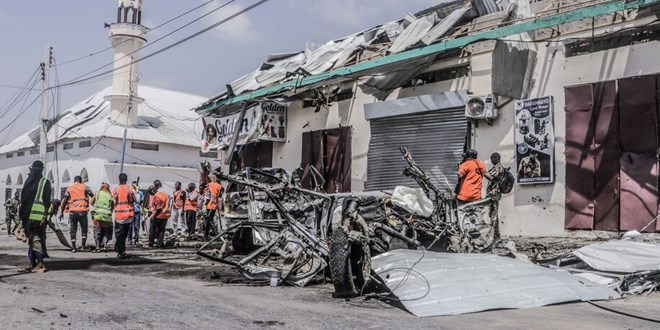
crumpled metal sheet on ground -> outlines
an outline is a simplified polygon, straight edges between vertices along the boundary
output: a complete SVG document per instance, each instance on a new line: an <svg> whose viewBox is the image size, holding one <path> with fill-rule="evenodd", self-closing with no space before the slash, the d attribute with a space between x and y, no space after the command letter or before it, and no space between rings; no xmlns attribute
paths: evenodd
<svg viewBox="0 0 660 330"><path fill-rule="evenodd" d="M630 273L651 270L660 270L660 244L628 241L621 241L619 240L587 245L571 253L596 270L621 273Z"/></svg>
<svg viewBox="0 0 660 330"><path fill-rule="evenodd" d="M590 301L620 298L619 294L613 290L603 286L567 273L554 271L525 261L484 254L457 254L412 250L396 250L373 257L372 268L407 309L415 315L420 317L463 314L496 309L528 308L573 301Z"/></svg>

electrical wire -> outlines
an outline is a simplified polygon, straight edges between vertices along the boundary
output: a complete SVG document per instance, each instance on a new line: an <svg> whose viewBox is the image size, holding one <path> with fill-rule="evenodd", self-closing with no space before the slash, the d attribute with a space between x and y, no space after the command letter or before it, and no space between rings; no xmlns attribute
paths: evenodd
<svg viewBox="0 0 660 330"><path fill-rule="evenodd" d="M0 107L3 108L7 107L4 112L0 115L0 119L6 115L6 113L10 111L14 104L16 102L25 95L32 91L38 80L35 80L37 76L40 69L38 66L35 70L25 82L18 91L17 91ZM28 86L32 81L32 86L28 88Z"/></svg>
<svg viewBox="0 0 660 330"><path fill-rule="evenodd" d="M11 123L10 124L8 130L1 144L4 144L9 136L14 127L14 126L17 121L15 120ZM24 100L22 107L25 109L28 109L24 106L27 102L28 98L26 97ZM17 117L17 118L21 116L20 112L19 114Z"/></svg>
<svg viewBox="0 0 660 330"><path fill-rule="evenodd" d="M151 32L160 28L188 14L209 4L214 2L216 0L210 0L189 10L175 17L170 19L165 22L160 24L155 27L148 30L147 33ZM110 46L105 48L98 51L93 52L87 55L65 61L58 65L61 66L80 61L112 49L115 47ZM126 39L118 44L119 45L124 43L130 41L130 39Z"/></svg>
<svg viewBox="0 0 660 330"><path fill-rule="evenodd" d="M126 58L132 58L133 55L138 53L144 49L166 38L200 20L208 16L230 4L237 0L230 0L225 3L207 13L180 27L151 42L130 53L127 54L122 57L112 61L89 72L73 79L73 80L77 80L89 75L95 72L97 72L122 60Z"/></svg>
<svg viewBox="0 0 660 330"><path fill-rule="evenodd" d="M629 313L617 310L600 305L595 303L591 301L586 301L590 304L596 307L613 313L630 317L638 319L656 323L660 323L660 319L655 319Z"/></svg>
<svg viewBox="0 0 660 330"><path fill-rule="evenodd" d="M117 70L124 68L148 59L180 45L205 33L257 7L269 1L270 0L261 0L232 15L213 24L212 25L169 45L131 62L127 64L101 73L90 77L76 80L71 80L54 87L62 87L74 85L83 82L110 74Z"/></svg>
<svg viewBox="0 0 660 330"><path fill-rule="evenodd" d="M22 90L28 89L30 90L34 90L32 89L31 89L19 86L10 85L4 84L0 84L0 87L13 89Z"/></svg>
<svg viewBox="0 0 660 330"><path fill-rule="evenodd" d="M22 111L20 111L16 117L8 124L2 129L0 129L0 133L4 132L6 130L16 122L36 101L43 95L45 91L41 91L37 97L26 107L24 107Z"/></svg>

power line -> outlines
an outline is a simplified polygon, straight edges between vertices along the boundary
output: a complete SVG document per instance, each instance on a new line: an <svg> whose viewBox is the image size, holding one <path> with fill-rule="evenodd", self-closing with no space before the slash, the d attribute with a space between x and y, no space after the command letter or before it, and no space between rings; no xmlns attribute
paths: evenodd
<svg viewBox="0 0 660 330"><path fill-rule="evenodd" d="M37 97L26 107L24 107L22 111L8 124L2 129L1 128L0 133L4 132L6 130L16 122L27 110L28 109L43 95L45 91L41 91Z"/></svg>
<svg viewBox="0 0 660 330"><path fill-rule="evenodd" d="M26 99L30 95L32 91L28 90L23 90L26 91L14 99L11 103L0 116L0 119L7 115L16 105L18 105L21 100ZM34 87L38 82L38 80L37 80L33 82L32 87Z"/></svg>
<svg viewBox="0 0 660 330"><path fill-rule="evenodd" d="M34 83L31 87L27 87L37 76L40 69L38 66L35 70L25 82L18 91L17 91L2 105L2 109L10 104L13 104L22 97L21 95L31 91L35 84ZM0 114L0 120L13 106L13 105L9 107L11 108L5 110L1 116Z"/></svg>
<svg viewBox="0 0 660 330"><path fill-rule="evenodd" d="M73 85L103 76L113 72L114 70L118 70L153 57L192 39L197 37L202 34L207 32L214 28L219 26L265 3L270 0L261 0L254 4L206 28L180 40L163 48L122 66L110 70L90 77L77 80L73 80L53 87L63 87Z"/></svg>
<svg viewBox="0 0 660 330"><path fill-rule="evenodd" d="M10 85L4 84L0 84L0 87L12 89L24 90L27 89L31 90L35 90L36 89L27 88L19 86Z"/></svg>
<svg viewBox="0 0 660 330"><path fill-rule="evenodd" d="M164 26L188 14L209 4L216 0L210 0L187 11L173 18L172 18L165 22L160 24L153 28L149 29L148 33ZM87 55L65 61L59 64L61 66L80 61L104 52L113 48L113 45L105 48L98 51L93 52ZM118 44L122 44L129 41L131 39L127 39Z"/></svg>
<svg viewBox="0 0 660 330"><path fill-rule="evenodd" d="M236 1L237 0L230 0L216 8L196 19L170 32L159 38L120 58L113 61L75 78L72 80L77 80L89 75L93 73L101 70L115 63L128 57L132 58L132 54L133 55L150 46L164 39L196 22L213 13ZM113 70L109 71L112 72Z"/></svg>

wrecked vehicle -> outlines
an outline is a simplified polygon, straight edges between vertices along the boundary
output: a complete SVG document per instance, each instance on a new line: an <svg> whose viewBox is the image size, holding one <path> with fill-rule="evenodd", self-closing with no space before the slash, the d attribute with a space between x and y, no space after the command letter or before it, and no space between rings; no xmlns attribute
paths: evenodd
<svg viewBox="0 0 660 330"><path fill-rule="evenodd" d="M337 297L358 296L370 282L371 257L394 249L430 249L455 252L478 252L488 250L494 242L494 232L490 218L490 200L484 200L457 207L452 190L448 186L441 189L437 188L417 165L408 151L402 147L403 158L408 164L403 174L413 178L421 188L397 187L392 193L376 192L327 194L302 188L297 176L280 169L251 169L232 175L224 175L222 179L230 182L225 205L228 214L239 221L228 227L199 250L198 255L234 266L248 279L269 281L273 284L284 282L302 287L328 267ZM220 244L220 248L206 251L212 244Z"/></svg>
<svg viewBox="0 0 660 330"><path fill-rule="evenodd" d="M490 200L486 199L466 204L458 207L452 190L447 185L441 189L435 186L424 172L415 162L406 148L400 148L407 165L403 174L415 180L421 188L415 189L397 187L391 195L365 197L354 195L344 198L341 203L341 217L335 221L329 239L330 255L329 262L336 297L350 297L360 295L371 279L371 257L389 251L399 249L411 249L445 251L463 253L486 251L491 248L495 240L494 229L490 216Z"/></svg>

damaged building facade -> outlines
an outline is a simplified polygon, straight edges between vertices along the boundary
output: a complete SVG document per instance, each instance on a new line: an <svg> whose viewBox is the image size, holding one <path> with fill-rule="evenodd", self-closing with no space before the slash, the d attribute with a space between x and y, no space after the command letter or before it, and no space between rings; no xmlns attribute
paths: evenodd
<svg viewBox="0 0 660 330"><path fill-rule="evenodd" d="M484 161L493 151L502 154L502 163L518 177L513 191L500 200L500 227L503 235L562 236L575 230L636 231L660 231L660 224L652 221L658 214L658 131L660 83L660 47L659 0L616 1L518 2L478 0L445 3L380 26L295 53L272 55L256 70L227 85L227 91L195 109L204 119L203 151L217 154L224 171L231 173L245 167L274 167L292 171L301 167L302 184L329 192L392 191L397 185L416 187L415 181L400 174L406 165L398 148L406 147L435 184L453 186L457 179L455 173L465 148L475 148Z"/></svg>

